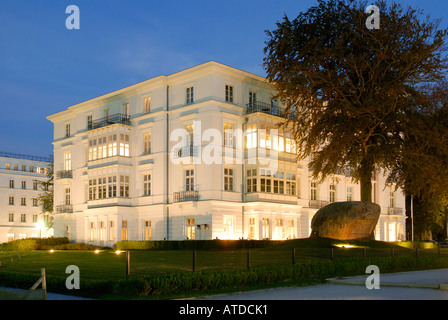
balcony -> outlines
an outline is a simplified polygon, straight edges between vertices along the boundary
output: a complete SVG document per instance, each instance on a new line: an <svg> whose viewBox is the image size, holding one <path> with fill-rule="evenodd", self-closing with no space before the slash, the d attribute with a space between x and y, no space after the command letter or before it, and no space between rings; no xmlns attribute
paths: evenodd
<svg viewBox="0 0 448 320"><path fill-rule="evenodd" d="M127 114L121 114L117 113L112 115L88 122L88 128L86 129L90 130L99 128L114 124L118 124L131 125L130 120L130 116Z"/></svg>
<svg viewBox="0 0 448 320"><path fill-rule="evenodd" d="M191 191L186 191L174 192L173 195L173 203L183 202L188 201L198 201L199 199L199 192L196 190L189 190Z"/></svg>
<svg viewBox="0 0 448 320"><path fill-rule="evenodd" d="M326 206L330 204L330 202L329 201L315 200L309 200L309 208L318 209L319 209Z"/></svg>
<svg viewBox="0 0 448 320"><path fill-rule="evenodd" d="M72 170L64 170L60 171L57 171L56 174L56 179L71 179L73 178L72 174Z"/></svg>
<svg viewBox="0 0 448 320"><path fill-rule="evenodd" d="M178 158L189 157L193 156L196 157L198 156L198 147L196 146L187 146L185 147L177 148L173 150L173 154L174 158Z"/></svg>
<svg viewBox="0 0 448 320"><path fill-rule="evenodd" d="M389 207L388 206L387 211L388 215L403 215L403 208Z"/></svg>
<svg viewBox="0 0 448 320"><path fill-rule="evenodd" d="M282 108L277 105L261 102L257 101L250 103L246 104L246 115L259 112L279 117L284 117L286 116L284 108Z"/></svg>
<svg viewBox="0 0 448 320"><path fill-rule="evenodd" d="M56 213L73 213L73 206L71 205L57 205L55 208Z"/></svg>

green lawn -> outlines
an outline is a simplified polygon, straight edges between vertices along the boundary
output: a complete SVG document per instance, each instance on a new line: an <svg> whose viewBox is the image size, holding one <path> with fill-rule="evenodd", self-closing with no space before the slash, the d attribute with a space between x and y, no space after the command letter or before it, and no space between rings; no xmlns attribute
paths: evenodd
<svg viewBox="0 0 448 320"><path fill-rule="evenodd" d="M67 266L74 265L79 266L81 278L110 280L123 279L126 275L126 256L124 252L118 255L112 250L103 250L96 254L94 251L72 250L58 250L51 253L46 250L36 251L16 252L0 251L1 271L7 271L40 275L41 268L45 268L48 276L55 276L68 277L65 271ZM330 248L335 242L306 239L288 241L282 244L261 249L250 249L250 267L281 265L287 265L292 263L292 249L295 248L295 264L320 259L330 259L332 253L334 259L367 256L415 255L415 249L409 249L390 244L372 241L364 242L349 242L356 247L350 248ZM192 250L153 251L139 250L131 250L130 255L130 263L131 277L137 277L141 275L181 271L192 272L193 260ZM247 268L248 249L238 250L196 250L196 270L219 270L231 268ZM419 256L438 255L437 249L425 249L419 251ZM448 248L444 248L439 251L443 255L448 255Z"/></svg>

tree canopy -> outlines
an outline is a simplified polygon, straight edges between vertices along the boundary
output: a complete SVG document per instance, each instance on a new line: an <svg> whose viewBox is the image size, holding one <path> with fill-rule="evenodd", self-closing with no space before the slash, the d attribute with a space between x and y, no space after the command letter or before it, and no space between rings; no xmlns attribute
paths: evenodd
<svg viewBox="0 0 448 320"><path fill-rule="evenodd" d="M445 44L448 30L440 29L440 22L423 16L423 11L411 8L404 8L398 3L387 4L383 1L378 4L380 11L380 29L369 30L366 26L366 20L369 15L364 12L368 2L345 0L319 0L318 4L301 13L292 21L286 15L274 31L266 31L268 38L265 49L264 67L268 78L278 93L278 98L286 105L289 116L286 122L293 127L300 159L313 154L313 174L315 179L324 179L351 166L354 179L360 181L362 201L371 201L371 178L376 166L383 168L398 168L397 159L402 159L405 139L402 128L415 125L412 115L419 113L428 102L433 91L429 89L445 78L448 64Z"/></svg>

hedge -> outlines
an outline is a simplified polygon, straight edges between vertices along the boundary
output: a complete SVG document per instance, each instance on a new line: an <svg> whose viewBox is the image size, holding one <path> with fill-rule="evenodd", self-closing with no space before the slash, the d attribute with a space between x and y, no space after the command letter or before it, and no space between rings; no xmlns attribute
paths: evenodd
<svg viewBox="0 0 448 320"><path fill-rule="evenodd" d="M297 280L310 281L323 281L327 278L341 276L364 275L367 265L377 265L382 273L427 269L448 268L448 257L417 258L406 256L399 256L395 257L387 257L357 258L346 260L325 260L293 265L261 267L246 269L232 269L221 271L182 272L152 275L115 281L111 280L83 280L81 276L80 290L68 290L64 287L66 278L47 276L47 288L49 292L95 297L99 297L104 294L114 294L131 298L139 296L156 296L170 294L188 293L228 288L241 288L258 285L267 285ZM25 288L31 287L37 279L36 276L9 272L0 272L0 282L3 286Z"/></svg>
<svg viewBox="0 0 448 320"><path fill-rule="evenodd" d="M264 248L278 244L283 243L283 241L261 240L198 240L162 241L118 241L115 246L118 250L190 250L195 249L200 250L204 249L217 250L242 249Z"/></svg>
<svg viewBox="0 0 448 320"><path fill-rule="evenodd" d="M50 238L35 238L21 239L8 242L0 244L0 251L26 251L46 249L52 247L59 245L65 245L71 242L65 237L52 237Z"/></svg>

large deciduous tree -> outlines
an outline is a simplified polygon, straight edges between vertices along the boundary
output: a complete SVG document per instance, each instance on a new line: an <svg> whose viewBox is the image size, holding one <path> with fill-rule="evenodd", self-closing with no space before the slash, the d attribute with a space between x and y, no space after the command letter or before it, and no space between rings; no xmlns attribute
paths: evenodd
<svg viewBox="0 0 448 320"><path fill-rule="evenodd" d="M409 121L408 114L417 111L428 98L427 85L435 83L444 77L447 67L445 43L448 31L440 29L439 21L423 18L423 11L410 8L405 9L399 4L382 2L378 4L380 11L380 29L369 30L365 25L369 14L364 13L368 2L344 0L319 1L317 5L300 14L292 21L286 15L274 31L267 31L264 65L268 78L278 93L278 98L287 106L288 122L294 129L300 159L313 154L313 176L320 180L346 169L349 163L355 180L360 181L362 201L371 201L371 178L376 166L389 169L394 165L404 142L403 125Z"/></svg>

